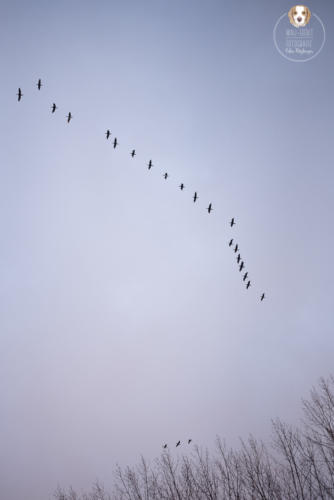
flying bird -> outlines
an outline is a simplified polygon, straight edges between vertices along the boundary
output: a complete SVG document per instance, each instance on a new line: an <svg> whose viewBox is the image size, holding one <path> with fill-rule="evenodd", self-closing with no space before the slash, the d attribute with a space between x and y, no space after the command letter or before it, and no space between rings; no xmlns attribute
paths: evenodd
<svg viewBox="0 0 334 500"><path fill-rule="evenodd" d="M179 440L176 445L177 448L181 443Z"/></svg>
<svg viewBox="0 0 334 500"><path fill-rule="evenodd" d="M18 100L19 101L20 101L23 95L21 90L22 89L18 88L18 94L17 92Z"/></svg>
<svg viewBox="0 0 334 500"><path fill-rule="evenodd" d="M234 217L233 219L232 217L230 224L230 225L232 228L234 224L235 225Z"/></svg>
<svg viewBox="0 0 334 500"><path fill-rule="evenodd" d="M165 180L167 180L168 176L168 175L167 171L164 175Z"/></svg>
<svg viewBox="0 0 334 500"><path fill-rule="evenodd" d="M56 110L57 108L57 107L55 103L54 102L51 108L53 114Z"/></svg>
<svg viewBox="0 0 334 500"><path fill-rule="evenodd" d="M118 144L117 139L116 137L115 137L113 145L114 149L115 149Z"/></svg>
<svg viewBox="0 0 334 500"><path fill-rule="evenodd" d="M192 441L192 439L188 439L188 443L189 445Z"/></svg>
<svg viewBox="0 0 334 500"><path fill-rule="evenodd" d="M72 118L71 112L69 112L69 114L67 116L67 122L69 123Z"/></svg>
<svg viewBox="0 0 334 500"><path fill-rule="evenodd" d="M238 264L239 263L241 259L240 253L239 252L237 259Z"/></svg>
<svg viewBox="0 0 334 500"><path fill-rule="evenodd" d="M41 79L39 79L37 84L38 90L40 90L42 85Z"/></svg>
<svg viewBox="0 0 334 500"><path fill-rule="evenodd" d="M231 247L233 243L233 239L231 239L229 243L230 248Z"/></svg>
<svg viewBox="0 0 334 500"><path fill-rule="evenodd" d="M263 301L265 297L265 296L264 292L261 297L261 301Z"/></svg>
<svg viewBox="0 0 334 500"><path fill-rule="evenodd" d="M107 128L106 135L105 133L106 136L107 141L108 140L111 134L110 130L108 129Z"/></svg>
<svg viewBox="0 0 334 500"><path fill-rule="evenodd" d="M209 213L213 210L212 206L211 202L207 208L208 213L211 214Z"/></svg>
<svg viewBox="0 0 334 500"><path fill-rule="evenodd" d="M237 243L234 249L235 254L238 250L238 245Z"/></svg>
<svg viewBox="0 0 334 500"><path fill-rule="evenodd" d="M136 154L136 153L134 149L133 149L131 153L132 159Z"/></svg>
<svg viewBox="0 0 334 500"><path fill-rule="evenodd" d="M244 262L242 261L240 265L239 269L240 273L244 267Z"/></svg>
<svg viewBox="0 0 334 500"><path fill-rule="evenodd" d="M179 186L182 191L185 187L183 183L182 182L180 186Z"/></svg>
<svg viewBox="0 0 334 500"><path fill-rule="evenodd" d="M243 277L243 281L245 281L246 280L248 276L248 272L246 272Z"/></svg>
<svg viewBox="0 0 334 500"><path fill-rule="evenodd" d="M167 448L167 444L164 444L163 447L165 450Z"/></svg>
<svg viewBox="0 0 334 500"><path fill-rule="evenodd" d="M148 164L148 169L151 169L153 165L152 160L151 159Z"/></svg>
<svg viewBox="0 0 334 500"><path fill-rule="evenodd" d="M193 200L195 203L198 197L197 192L195 192L193 198Z"/></svg>
<svg viewBox="0 0 334 500"><path fill-rule="evenodd" d="M251 282L249 281L248 280L246 287L247 290L250 286Z"/></svg>

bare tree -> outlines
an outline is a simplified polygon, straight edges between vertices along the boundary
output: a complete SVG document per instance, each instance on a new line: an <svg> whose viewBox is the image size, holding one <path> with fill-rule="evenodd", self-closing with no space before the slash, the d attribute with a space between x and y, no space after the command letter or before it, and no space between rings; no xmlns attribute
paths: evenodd
<svg viewBox="0 0 334 500"><path fill-rule="evenodd" d="M238 453L231 449L227 449L226 444L221 441L219 436L216 441L216 445L218 453L215 463L216 468L219 474L219 483L223 494L223 498L228 498L232 500L239 500L246 498L245 493L245 486L242 468Z"/></svg>
<svg viewBox="0 0 334 500"><path fill-rule="evenodd" d="M57 500L111 500L111 496L105 492L103 485L102 485L97 481L93 484L91 492L85 493L81 496L74 491L72 487L69 488L67 492L62 488L58 487L54 494L54 498Z"/></svg>
<svg viewBox="0 0 334 500"><path fill-rule="evenodd" d="M79 496L71 487L67 492L59 487L55 493L56 500L131 500L316 500L334 500L334 376L326 380L321 378L318 388L312 388L310 400L303 400L304 418L300 427L295 428L277 419L272 422L273 438L270 447L250 436L247 441L241 441L240 448L236 450L227 448L226 444L217 437L215 451L210 454L208 450L195 446L191 454L175 458L169 450L164 450L159 458L149 465L142 456L138 466L122 468L118 465L115 472L115 485L112 497L106 493L102 485L95 483L91 492Z"/></svg>

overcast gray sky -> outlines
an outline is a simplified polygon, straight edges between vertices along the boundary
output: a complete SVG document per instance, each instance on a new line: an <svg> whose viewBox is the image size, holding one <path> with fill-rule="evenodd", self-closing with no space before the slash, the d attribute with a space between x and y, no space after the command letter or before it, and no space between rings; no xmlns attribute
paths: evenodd
<svg viewBox="0 0 334 500"><path fill-rule="evenodd" d="M273 28L278 18L292 6L291 2L201 0L98 0L1 1L0 22L1 84L0 221L1 226L0 267L0 392L1 398L0 497L7 500L49 500L58 484L86 489L98 477L110 488L115 464L135 464L141 454L151 460L159 454L164 441L172 447L191 436L195 444L212 446L217 433L233 445L250 433L266 439L270 431L270 419L277 416L296 424L300 416L300 401L319 377L333 372L333 106L333 3L321 0L306 5L325 22L327 39L322 52L313 60L299 65L282 58L273 44ZM232 237L237 241L253 286L246 290L228 242ZM120 145L115 151L104 135L108 127ZM18 104L16 94L19 86L24 95ZM232 230L228 224L232 216L238 222ZM40 92L35 85L39 77L44 84ZM65 123L67 112L74 114L70 124ZM200 197L195 205L191 199L195 190ZM214 211L209 215L205 209L211 201ZM155 166L149 172L146 165L151 158ZM53 102L59 107L53 116L50 109ZM133 147L138 153L133 160L129 154ZM175 454L190 451L182 445ZM268 297L260 303L262 290Z"/></svg>

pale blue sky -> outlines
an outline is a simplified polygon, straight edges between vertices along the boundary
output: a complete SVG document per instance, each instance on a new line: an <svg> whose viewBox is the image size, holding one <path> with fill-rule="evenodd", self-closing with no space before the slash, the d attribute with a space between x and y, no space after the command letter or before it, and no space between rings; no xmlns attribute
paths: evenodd
<svg viewBox="0 0 334 500"><path fill-rule="evenodd" d="M191 436L196 444L212 446L217 433L232 445L249 433L267 439L272 416L298 423L301 400L320 376L333 372L333 186L333 4L322 0L307 5L325 22L327 42L320 56L305 64L295 64L282 58L273 45L272 32L277 19L292 6L290 2L166 0L0 2L0 50L2 63L0 221L2 231L0 297L0 382L1 406L0 493L7 500L44 500L51 497L58 483L86 489L98 476L109 488L115 463L134 464L142 454L151 460L160 453L164 441L172 445ZM228 241L232 237L238 241L253 286L246 292ZM115 151L104 135L108 127L121 144ZM19 86L25 94L19 104L15 95ZM70 110L75 118L68 126L65 117ZM227 222L234 216L238 224L231 230ZM215 210L209 216L205 209L211 201ZM152 158L155 167L149 172L145 164ZM194 190L200 195L196 205L191 201ZM40 92L36 88L38 77L45 83ZM268 298L262 303L258 300L263 289ZM54 101L59 109L52 116L50 108ZM135 147L138 155L132 160L128 153ZM162 176L166 170L171 176L166 182Z"/></svg>

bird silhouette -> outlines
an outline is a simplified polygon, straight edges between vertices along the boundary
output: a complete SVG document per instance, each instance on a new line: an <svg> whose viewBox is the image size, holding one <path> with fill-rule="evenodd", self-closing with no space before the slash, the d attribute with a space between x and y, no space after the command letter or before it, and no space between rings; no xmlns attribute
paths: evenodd
<svg viewBox="0 0 334 500"><path fill-rule="evenodd" d="M168 176L168 175L167 171L164 175L164 179L167 180Z"/></svg>
<svg viewBox="0 0 334 500"><path fill-rule="evenodd" d="M163 447L165 450L167 448L167 444L164 444Z"/></svg>
<svg viewBox="0 0 334 500"><path fill-rule="evenodd" d="M244 267L244 262L242 261L240 265L239 269L240 273Z"/></svg>
<svg viewBox="0 0 334 500"><path fill-rule="evenodd" d="M113 145L114 149L115 149L118 144L117 139L116 137L115 137Z"/></svg>
<svg viewBox="0 0 334 500"><path fill-rule="evenodd" d="M110 130L108 129L107 128L106 135L105 133L106 136L107 141L108 140L111 134Z"/></svg>
<svg viewBox="0 0 334 500"><path fill-rule="evenodd" d="M18 100L19 101L20 101L23 95L21 90L22 89L18 88L18 94L17 92Z"/></svg>
<svg viewBox="0 0 334 500"><path fill-rule="evenodd" d="M198 198L197 192L195 192L193 198L193 200L195 203Z"/></svg>
<svg viewBox="0 0 334 500"><path fill-rule="evenodd" d="M248 281L246 286L246 290L247 289L250 287L251 283L252 282Z"/></svg>
<svg viewBox="0 0 334 500"><path fill-rule="evenodd" d="M53 114L56 110L57 108L57 107L55 103L54 102L51 108Z"/></svg>
<svg viewBox="0 0 334 500"><path fill-rule="evenodd" d="M69 114L67 116L67 122L69 123L72 118L72 115L70 111Z"/></svg>
<svg viewBox="0 0 334 500"><path fill-rule="evenodd" d="M176 445L177 448L181 443L179 440Z"/></svg>
<svg viewBox="0 0 334 500"><path fill-rule="evenodd" d="M38 90L40 90L42 85L41 79L39 79L37 84Z"/></svg>
<svg viewBox="0 0 334 500"><path fill-rule="evenodd" d="M246 280L248 276L248 272L246 272L243 277L243 281L245 281Z"/></svg>
<svg viewBox="0 0 334 500"><path fill-rule="evenodd" d="M132 159L136 154L136 153L134 149L133 149L131 153Z"/></svg>
<svg viewBox="0 0 334 500"><path fill-rule="evenodd" d="M235 254L238 250L238 245L237 243L234 249Z"/></svg>
<svg viewBox="0 0 334 500"><path fill-rule="evenodd" d="M151 159L148 164L148 169L151 169L153 165L152 160Z"/></svg>
<svg viewBox="0 0 334 500"><path fill-rule="evenodd" d="M183 183L182 182L180 186L179 186L182 191L185 187Z"/></svg>
<svg viewBox="0 0 334 500"><path fill-rule="evenodd" d="M230 248L231 247L233 243L233 239L231 239L229 243Z"/></svg>
<svg viewBox="0 0 334 500"><path fill-rule="evenodd" d="M261 297L261 301L263 301L265 297L265 296L264 292Z"/></svg>
<svg viewBox="0 0 334 500"><path fill-rule="evenodd" d="M188 443L189 445L192 441L192 439L188 439Z"/></svg>
<svg viewBox="0 0 334 500"><path fill-rule="evenodd" d="M212 206L211 202L207 208L208 213L211 214L209 213L213 210Z"/></svg>
<svg viewBox="0 0 334 500"><path fill-rule="evenodd" d="M234 224L235 225L234 217L233 219L232 217L230 224L230 225L232 228Z"/></svg>
<svg viewBox="0 0 334 500"><path fill-rule="evenodd" d="M237 262L239 263L241 259L240 253L239 255L238 253Z"/></svg>

